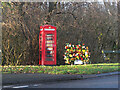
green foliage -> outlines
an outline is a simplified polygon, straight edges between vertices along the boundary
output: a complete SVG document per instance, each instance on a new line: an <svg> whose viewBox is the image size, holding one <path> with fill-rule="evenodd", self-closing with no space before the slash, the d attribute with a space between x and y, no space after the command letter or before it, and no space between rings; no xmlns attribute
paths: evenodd
<svg viewBox="0 0 120 90"><path fill-rule="evenodd" d="M11 7L11 6L10 2L1 2L1 5L5 7Z"/></svg>

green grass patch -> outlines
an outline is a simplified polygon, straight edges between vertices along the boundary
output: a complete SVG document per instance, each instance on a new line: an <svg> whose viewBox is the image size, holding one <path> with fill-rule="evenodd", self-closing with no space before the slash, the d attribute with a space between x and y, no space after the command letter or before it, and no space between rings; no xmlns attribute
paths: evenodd
<svg viewBox="0 0 120 90"><path fill-rule="evenodd" d="M79 65L74 65L70 66L72 65L68 65L52 66L29 66L31 65L23 66L1 66L2 68L2 73L38 73L42 74L40 73L49 74L96 74L105 73L109 72L120 71L119 67L120 69L119 63L101 63L99 64L95 64Z"/></svg>

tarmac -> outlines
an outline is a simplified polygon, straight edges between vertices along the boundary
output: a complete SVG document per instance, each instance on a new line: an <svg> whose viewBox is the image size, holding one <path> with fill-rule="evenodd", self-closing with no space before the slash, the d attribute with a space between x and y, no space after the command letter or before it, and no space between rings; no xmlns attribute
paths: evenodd
<svg viewBox="0 0 120 90"><path fill-rule="evenodd" d="M89 78L92 78L104 76L115 75L120 74L120 72L112 72L108 73L99 74L85 75L69 75L71 74L58 75L44 74L37 74L39 73L31 74L21 74L23 73L19 74L2 74L2 84L3 86L6 85L22 84L35 84L43 82L49 82L60 81L73 80L77 80Z"/></svg>

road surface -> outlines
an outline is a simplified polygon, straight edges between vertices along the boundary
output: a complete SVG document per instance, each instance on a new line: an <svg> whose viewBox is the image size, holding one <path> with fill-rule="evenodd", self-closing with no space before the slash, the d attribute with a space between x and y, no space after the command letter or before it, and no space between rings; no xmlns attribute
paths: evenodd
<svg viewBox="0 0 120 90"><path fill-rule="evenodd" d="M118 75L111 75L113 76L109 76L99 77L86 79L78 80L63 81L50 82L37 84L27 85L26 85L18 86L20 85L14 86L15 85L11 86L5 86L2 88L118 88Z"/></svg>

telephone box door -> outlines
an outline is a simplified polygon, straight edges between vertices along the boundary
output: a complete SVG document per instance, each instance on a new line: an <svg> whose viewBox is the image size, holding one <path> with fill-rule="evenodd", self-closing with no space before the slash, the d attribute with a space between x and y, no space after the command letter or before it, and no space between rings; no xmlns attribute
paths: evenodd
<svg viewBox="0 0 120 90"><path fill-rule="evenodd" d="M45 35L45 53L44 51L45 55L45 60L44 58L45 62L44 60L44 65L56 65L56 36L55 32L46 32Z"/></svg>

